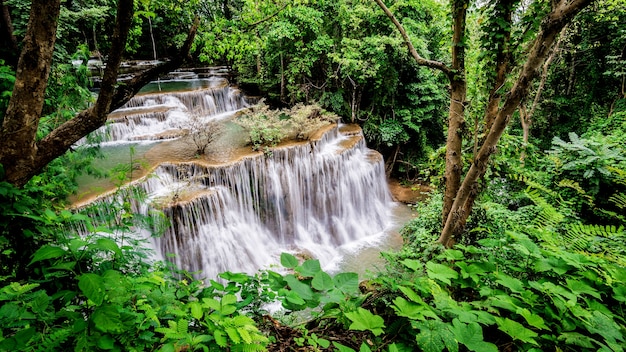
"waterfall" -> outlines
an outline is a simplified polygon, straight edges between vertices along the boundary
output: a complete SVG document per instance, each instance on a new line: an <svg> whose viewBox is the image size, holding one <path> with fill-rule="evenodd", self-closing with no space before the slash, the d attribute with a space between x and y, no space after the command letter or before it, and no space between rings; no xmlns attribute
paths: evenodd
<svg viewBox="0 0 626 352"><path fill-rule="evenodd" d="M149 231L138 228L115 231L110 235L127 245L131 239L147 238L158 259L171 261L200 278L215 278L218 273L228 271L252 273L278 263L281 251L319 259L328 271L336 268L344 256L384 238L384 232L392 223L391 211L394 206L386 183L382 155L366 147L361 129L354 125L334 125L314 140L273 148L270 153L251 152L234 161L220 164L214 159L185 159L194 161L161 163L148 174L120 192L101 196L85 210L96 226L111 228L124 221L125 211L151 219L152 234L169 222L162 237L151 237ZM251 103L240 91L228 85L225 67L201 72L179 72L170 74L173 79L160 81L162 93L150 93L150 86L124 106L110 114L108 125L93 133L106 144L137 143L162 139L174 139L184 135L194 118L204 122L232 117L238 111ZM85 226L78 232L87 233L89 227ZM186 144L182 138L177 145ZM132 191L132 197L123 195ZM189 76L190 80L180 79Z"/></svg>
<svg viewBox="0 0 626 352"><path fill-rule="evenodd" d="M237 89L230 86L223 80L206 80L210 85L186 91L170 92L166 94L149 93L135 96L121 108L110 114L106 125L91 134L91 138L104 143L114 143L170 139L182 136L192 123L191 119L195 117L201 117L204 121L217 120L232 116L236 111L249 106L248 99ZM161 85L164 85L175 81L162 81ZM85 143L85 138L78 143Z"/></svg>
<svg viewBox="0 0 626 352"><path fill-rule="evenodd" d="M353 133L354 128L344 128L337 126L325 133L321 139L274 149L271 155L256 153L226 165L204 165L200 163L161 164L138 185L147 195L147 200L133 205L133 210L150 216L150 209L161 209L171 223L163 236L151 239L158 256L175 262L180 268L193 272L199 272L198 277L215 277L219 272L228 271L252 272L278 262L279 253L286 251L320 259L322 263L336 264L346 246L378 239L390 222L390 210L393 204L385 181L383 160L380 154L367 148L361 133ZM105 198L101 202L111 202Z"/></svg>

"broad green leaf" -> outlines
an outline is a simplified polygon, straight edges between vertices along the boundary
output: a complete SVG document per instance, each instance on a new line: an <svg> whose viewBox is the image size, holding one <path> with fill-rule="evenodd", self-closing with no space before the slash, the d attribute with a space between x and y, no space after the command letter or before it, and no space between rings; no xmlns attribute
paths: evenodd
<svg viewBox="0 0 626 352"><path fill-rule="evenodd" d="M365 331L370 331L376 336L377 336L383 333L383 329L385 326L383 318L377 315L373 314L369 311L360 307L358 307L356 312L351 312L345 313L345 316L353 322L348 329L354 330Z"/></svg>
<svg viewBox="0 0 626 352"><path fill-rule="evenodd" d="M498 272L493 275L496 277L496 282L500 284L505 287L509 288L512 292L514 292L518 293L524 290L524 285L522 281L518 279L502 273Z"/></svg>
<svg viewBox="0 0 626 352"><path fill-rule="evenodd" d="M467 347L470 351L483 352L497 352L498 350L497 345L484 341L482 328L479 324L474 322L467 324L462 323L458 319L454 319L452 328L451 329L457 341Z"/></svg>
<svg viewBox="0 0 626 352"><path fill-rule="evenodd" d="M408 268L412 270L417 272L423 268L423 263L420 261L412 259L405 259L400 262Z"/></svg>
<svg viewBox="0 0 626 352"><path fill-rule="evenodd" d="M546 326L544 321L542 317L538 315L533 313L529 310L525 308L522 308L518 309L517 313L523 316L526 320L528 324L536 328L549 330L550 329Z"/></svg>
<svg viewBox="0 0 626 352"><path fill-rule="evenodd" d="M122 331L123 328L119 313L117 311L116 307L110 306L102 306L97 308L94 312L91 317L97 329L103 332L112 332L114 333Z"/></svg>
<svg viewBox="0 0 626 352"><path fill-rule="evenodd" d="M445 265L440 264L429 261L426 265L428 277L432 279L438 280L445 283L449 285L452 283L450 279L454 279L458 278L458 273L454 270Z"/></svg>
<svg viewBox="0 0 626 352"><path fill-rule="evenodd" d="M285 295L285 297L289 303L291 303L299 306L307 304L306 303L296 292L292 291L287 291Z"/></svg>
<svg viewBox="0 0 626 352"><path fill-rule="evenodd" d="M359 293L359 285L358 274L349 272L347 273L340 273L334 276L333 280L336 288L340 290L346 294L352 294Z"/></svg>
<svg viewBox="0 0 626 352"><path fill-rule="evenodd" d="M593 348L594 344L593 343L595 340L589 337L579 333L575 332L563 332L558 338L559 341L565 341L565 343L569 345L573 345L585 348Z"/></svg>
<svg viewBox="0 0 626 352"><path fill-rule="evenodd" d="M334 287L334 284L331 276L325 272L321 271L317 273L316 273L311 282L311 286L317 290L322 291L329 290Z"/></svg>
<svg viewBox="0 0 626 352"><path fill-rule="evenodd" d="M202 305L198 302L197 301L193 301L188 303L189 309L190 307L191 316L196 319L201 319L203 315Z"/></svg>
<svg viewBox="0 0 626 352"><path fill-rule="evenodd" d="M109 335L105 335L98 338L97 343L98 348L105 350L110 350L114 349L115 340Z"/></svg>
<svg viewBox="0 0 626 352"><path fill-rule="evenodd" d="M239 283L245 283L250 281L250 276L244 273L243 273L224 272L219 274L219 277L224 278L225 280L234 282Z"/></svg>
<svg viewBox="0 0 626 352"><path fill-rule="evenodd" d="M397 287L401 290L404 295L412 301L418 303L423 304L424 302L420 296L412 289L408 287L404 286Z"/></svg>
<svg viewBox="0 0 626 352"><path fill-rule="evenodd" d="M48 259L58 258L66 254L66 250L59 247L49 245L45 245L40 248L34 253L33 258L29 264L30 265L36 262Z"/></svg>
<svg viewBox="0 0 626 352"><path fill-rule="evenodd" d="M520 341L533 344L535 345L539 345L534 338L538 336L537 333L525 327L521 324L517 322L510 319L506 318L495 317L498 329L506 333L514 339L520 340Z"/></svg>
<svg viewBox="0 0 626 352"><path fill-rule="evenodd" d="M312 277L316 274L320 272L321 272L321 268L319 260L315 259L310 259L305 261L302 265L295 267L295 271L299 273L304 277Z"/></svg>
<svg viewBox="0 0 626 352"><path fill-rule="evenodd" d="M414 322L413 326L420 331L418 335L415 338L418 345L424 352L442 352L445 348L449 352L458 352L458 344L453 333L449 330L448 325L440 321L430 320L421 322Z"/></svg>
<svg viewBox="0 0 626 352"><path fill-rule="evenodd" d="M340 352L357 352L353 349L336 342L333 342L333 346Z"/></svg>
<svg viewBox="0 0 626 352"><path fill-rule="evenodd" d="M587 294L597 299L601 299L599 292L584 282L583 281L566 278L567 287L575 294Z"/></svg>
<svg viewBox="0 0 626 352"><path fill-rule="evenodd" d="M292 291L297 293L301 298L305 300L309 300L313 298L313 292L310 286L299 281L295 276L290 274L285 276L285 280L289 286Z"/></svg>
<svg viewBox="0 0 626 352"><path fill-rule="evenodd" d="M428 305L424 304L420 304L408 301L402 297L396 297L393 302L394 304L392 308L395 310L397 315L400 316L406 317L413 320L425 320L426 316L435 319L441 319L432 310Z"/></svg>
<svg viewBox="0 0 626 352"><path fill-rule="evenodd" d="M91 273L87 273L79 276L78 286L86 297L92 301L96 305L101 305L105 297L105 290L104 281L102 277L98 275Z"/></svg>
<svg viewBox="0 0 626 352"><path fill-rule="evenodd" d="M216 342L220 347L225 348L228 346L228 341L226 337L225 332L221 330L215 330L213 334L214 337Z"/></svg>
<svg viewBox="0 0 626 352"><path fill-rule="evenodd" d="M282 252L280 258L281 265L282 265L286 268L291 269L295 268L299 263L298 259L294 256L288 253L286 253Z"/></svg>
<svg viewBox="0 0 626 352"><path fill-rule="evenodd" d="M122 257L122 252L116 242L111 239L107 238L100 238L96 241L96 245L95 248L102 250L108 250L114 252L116 256L120 257L121 255Z"/></svg>

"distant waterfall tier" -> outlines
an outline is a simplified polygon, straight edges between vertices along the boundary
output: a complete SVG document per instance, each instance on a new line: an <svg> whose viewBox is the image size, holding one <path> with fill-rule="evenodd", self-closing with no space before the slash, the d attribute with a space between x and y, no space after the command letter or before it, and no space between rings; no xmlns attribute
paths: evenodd
<svg viewBox="0 0 626 352"><path fill-rule="evenodd" d="M383 161L380 154L366 147L359 128L352 126L330 128L319 140L277 148L270 155L255 153L225 165L205 165L198 163L162 164L139 184L148 196L148 201L133 205L136 211L150 215L150 209L161 209L172 223L163 236L153 239L154 248L162 259L168 257L181 268L193 272L200 272L199 277L215 277L219 272L228 271L252 272L278 262L279 252L288 251L318 258L324 263L331 263L341 257L342 246L349 246L362 241L376 240L390 223L390 210L393 204L385 179Z"/></svg>
<svg viewBox="0 0 626 352"><path fill-rule="evenodd" d="M103 142L127 142L147 140L156 140L176 138L182 135L194 125L194 119L204 122L212 120L217 120L232 116L233 113L250 105L248 99L238 90L228 85L226 81L220 81L224 83L213 86L185 91L151 94L143 94L134 97L121 108L113 112L109 116L107 124L93 133L91 138Z"/></svg>

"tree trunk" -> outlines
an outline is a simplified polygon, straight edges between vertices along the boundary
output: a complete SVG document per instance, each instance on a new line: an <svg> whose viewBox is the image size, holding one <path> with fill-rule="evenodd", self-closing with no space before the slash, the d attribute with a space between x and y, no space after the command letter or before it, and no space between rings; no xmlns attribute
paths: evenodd
<svg viewBox="0 0 626 352"><path fill-rule="evenodd" d="M495 10L494 17L504 21L498 21L495 33L498 40L495 59L493 63L495 67L494 70L495 74L489 94L489 98L483 119L486 127L482 135L486 136L493 125L502 98L501 91L506 81L507 76L510 71L511 50L510 49L510 40L512 25L512 14L517 0L499 0L495 5ZM480 191L478 182L470 189L469 199L465 203L462 214L470 214L475 200ZM467 217L457 217L455 226L453 232L453 242L465 229ZM478 145L483 143L484 139L475 138L474 143L473 159L477 156ZM445 226L449 213L444 213L443 225ZM483 179L484 173L479 176L479 180ZM452 242L447 245L451 246Z"/></svg>
<svg viewBox="0 0 626 352"><path fill-rule="evenodd" d="M24 178L31 170L37 151L35 137L43 107L45 92L50 71L60 9L60 0L33 0L31 6L30 17L24 41L24 46L18 62L15 84L12 95L7 108L0 133L0 164L3 165L7 181L14 184L22 185L28 180Z"/></svg>
<svg viewBox="0 0 626 352"><path fill-rule="evenodd" d="M452 66L451 68L454 73L450 81L450 86L451 92L448 123L448 131L446 145L446 163L444 176L445 182L445 187L442 214L442 222L444 225L448 216L461 182L461 175L463 167L462 158L462 136L465 125L465 111L467 84L465 78L465 37L466 15L469 0L452 0L453 27L452 50Z"/></svg>
<svg viewBox="0 0 626 352"><path fill-rule="evenodd" d="M485 172L490 157L497 149L497 144L507 125L511 116L518 107L521 101L527 96L532 79L536 76L537 70L544 62L558 34L562 29L573 17L594 0L574 0L570 2L562 0L552 10L543 21L541 28L528 54L527 59L515 83L507 95L507 98L495 117L493 125L466 175L455 199L453 205L438 242L450 248L455 242L454 234L458 229L459 223L465 223L469 214L467 210L473 208L474 197L470 197L473 190L477 189L479 179Z"/></svg>

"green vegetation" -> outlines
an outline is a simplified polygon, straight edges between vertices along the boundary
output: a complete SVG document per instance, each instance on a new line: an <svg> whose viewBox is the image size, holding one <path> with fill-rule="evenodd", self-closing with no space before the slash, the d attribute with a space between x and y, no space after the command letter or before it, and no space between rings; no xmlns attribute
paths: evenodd
<svg viewBox="0 0 626 352"><path fill-rule="evenodd" d="M403 39L375 2L363 0L253 1L246 0L130 2L128 37L118 44L113 38L118 1L45 1L5 0L0 5L7 14L0 24L0 146L0 238L0 351L358 351L623 351L626 345L626 101L625 85L626 7L624 0L600 0L590 3L557 34L534 72L538 75L503 122L507 127L484 159L474 159L489 131L489 105L504 106L542 25L541 19L560 2L533 1L524 3L505 1L467 2L386 1L418 54L439 61L423 66L408 53ZM339 118L362 125L369 144L386 155L390 175L430 184L435 188L428 201L414 206L419 216L403 228L404 248L396 253L384 253L388 267L362 283L355 273L328 274L315 259L301 260L287 252L281 256L281 268L252 275L228 272L202 281L166 263L151 263L140 242L129 236L131 228L141 226L158 236L163 224L153 224L132 213L128 197L143 197L134 191L121 195L107 226L86 229L87 236L77 236L75 229L86 227L86 214L67 210L67 197L76 191L76 175L99 172L90 166L98 148L65 148L48 161L40 155L66 139L45 140L94 105L86 62L89 57L120 55L123 47L128 58L176 57L195 19L201 18L191 52L196 62L231 65L241 88L262 93L269 105L257 105L235 120L248 132L252 148L268 152L284 138L309 139L313 131ZM460 138L458 174L477 164L485 168L471 188L472 207L462 209L469 218L459 226L455 246L446 248L435 241L442 231L446 159L446 111L451 100L447 84L466 82L463 102L464 121L452 133ZM37 85L42 97L37 104L13 98L16 86L36 80L21 78L17 62L28 25L31 5L53 13L54 2L60 10L54 51L46 62L47 84ZM29 160L42 161L25 177L12 178L21 153L4 154L16 144L33 151ZM32 108L37 124L12 125L18 107ZM218 131L210 130L190 136L201 155ZM466 12L463 36L452 46L453 21ZM126 182L132 163L119 169L118 183ZM33 129L32 139L17 137L23 126ZM448 72L432 67L447 67L463 58L463 64Z"/></svg>
<svg viewBox="0 0 626 352"><path fill-rule="evenodd" d="M289 109L273 110L267 105L262 102L246 110L234 121L239 125L248 133L248 142L252 147L253 151L263 149L267 154L270 150L269 147L274 147L284 139L306 140L310 139L312 134L324 126L339 121L339 116L325 111L316 104L305 105L301 104L297 104Z"/></svg>

